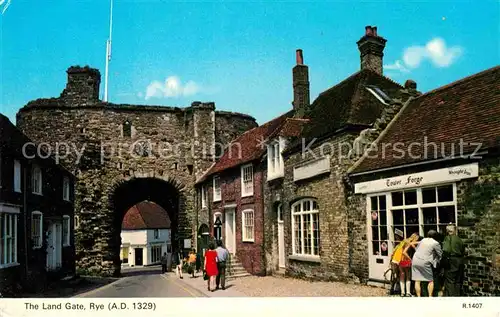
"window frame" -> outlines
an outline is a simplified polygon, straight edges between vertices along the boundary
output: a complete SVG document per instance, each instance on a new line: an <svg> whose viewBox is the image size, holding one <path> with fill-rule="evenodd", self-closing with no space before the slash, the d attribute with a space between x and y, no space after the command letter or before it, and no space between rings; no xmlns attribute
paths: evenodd
<svg viewBox="0 0 500 317"><path fill-rule="evenodd" d="M68 202L71 201L70 188L71 188L70 181L69 177L65 176L63 178L63 200L68 201Z"/></svg>
<svg viewBox="0 0 500 317"><path fill-rule="evenodd" d="M38 195L43 195L43 177L42 170L39 166L35 164L32 168L31 182L32 188L32 193ZM39 182L38 186L35 186L35 180L37 177L38 174L39 176Z"/></svg>
<svg viewBox="0 0 500 317"><path fill-rule="evenodd" d="M222 199L221 183L221 179L219 175L215 175L217 176L213 176L213 201L216 202L221 201ZM217 187L216 185L217 183Z"/></svg>
<svg viewBox="0 0 500 317"><path fill-rule="evenodd" d="M160 229L153 229L153 239L156 240L160 238Z"/></svg>
<svg viewBox="0 0 500 317"><path fill-rule="evenodd" d="M0 246L3 250L8 249L8 243L10 246L10 254L4 251L3 256L0 260L0 269L2 269L20 265L18 261L18 224L20 212L18 211L10 211L2 210L0 213L0 225L4 226L0 230ZM9 227L9 235L7 235L7 222ZM10 219L8 221L4 220L6 218ZM2 254L0 251L0 256Z"/></svg>
<svg viewBox="0 0 500 317"><path fill-rule="evenodd" d="M22 191L21 187L22 177L22 166L21 161L16 159L15 161L14 159L14 177L13 188L14 192L21 193Z"/></svg>
<svg viewBox="0 0 500 317"><path fill-rule="evenodd" d="M253 209L246 209L241 212L242 230L242 242L255 242L255 213ZM247 219L245 215L248 215L246 214L251 214L252 225L248 225L246 222ZM250 231L251 233L251 237L247 237L247 236ZM251 227L251 229L248 228Z"/></svg>
<svg viewBox="0 0 500 317"><path fill-rule="evenodd" d="M62 237L63 247L66 247L71 245L71 219L69 215L63 215L62 230ZM67 222L67 227L65 228L65 222ZM66 237L65 234L65 230L66 228Z"/></svg>
<svg viewBox="0 0 500 317"><path fill-rule="evenodd" d="M151 245L150 249L151 253L150 260L151 263L149 264L155 264L161 262L162 250L162 245ZM157 257L157 259L156 259L152 256L155 255L156 252L158 252ZM155 251L158 249L159 249L159 251ZM155 260L157 261L154 261Z"/></svg>
<svg viewBox="0 0 500 317"><path fill-rule="evenodd" d="M42 248L43 244L43 213L39 211L33 211L31 214L31 231L30 236L32 245L32 249L38 249ZM35 216L40 216L40 221L38 225L39 229L39 234L38 241L36 241L36 245L33 236L34 222Z"/></svg>
<svg viewBox="0 0 500 317"><path fill-rule="evenodd" d="M291 220L292 242L292 256L299 257L304 257L312 259L320 259L321 255L321 241L320 218L320 210L316 199L312 198L302 198L291 205ZM303 235L304 229L304 215L310 215L310 219L308 231L311 237L310 253L305 253L305 239ZM299 248L300 252L296 252L296 242L295 217L300 215L300 225L299 230L300 234L299 241L300 245ZM317 215L318 224L317 222L318 242L318 246L315 245L314 230L314 215ZM310 209L304 212L304 206L307 201L310 205ZM296 211L296 206L300 205L300 211ZM315 254L315 247L317 247L317 254ZM316 210L314 207L316 204Z"/></svg>
<svg viewBox="0 0 500 317"><path fill-rule="evenodd" d="M241 174L240 173L241 183L241 197L248 197L253 196L254 192L254 175L253 166L250 162L250 164L246 164L241 166L240 170ZM246 176L250 175L252 179L245 181L245 174ZM250 188L246 188L248 184L251 184L251 186L248 186ZM250 169L250 172L248 172L248 169Z"/></svg>

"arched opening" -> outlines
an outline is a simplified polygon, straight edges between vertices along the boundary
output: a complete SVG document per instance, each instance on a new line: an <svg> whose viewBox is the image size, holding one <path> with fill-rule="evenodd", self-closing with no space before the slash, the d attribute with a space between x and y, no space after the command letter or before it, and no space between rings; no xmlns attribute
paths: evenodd
<svg viewBox="0 0 500 317"><path fill-rule="evenodd" d="M123 221L126 214L132 207L145 202L152 203L159 206L167 213L170 224L170 238L172 251L182 250L182 241L179 235L179 220L180 206L182 205L183 197L180 191L180 186L170 182L155 178L134 178L118 184L112 192L110 198L110 209L113 213L112 226L112 233L110 249L110 257L113 262L114 270L114 275L119 275L121 268L120 252L122 252L121 234Z"/></svg>

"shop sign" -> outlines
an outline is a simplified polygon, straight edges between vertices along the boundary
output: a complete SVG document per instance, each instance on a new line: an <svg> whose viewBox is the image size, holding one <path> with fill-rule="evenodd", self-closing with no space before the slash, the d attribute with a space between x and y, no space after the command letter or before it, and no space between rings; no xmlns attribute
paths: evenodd
<svg viewBox="0 0 500 317"><path fill-rule="evenodd" d="M465 179L478 177L479 168L477 163L469 164L417 173L365 182L355 184L355 193L362 194L382 192L433 185L443 183L447 183L459 181Z"/></svg>

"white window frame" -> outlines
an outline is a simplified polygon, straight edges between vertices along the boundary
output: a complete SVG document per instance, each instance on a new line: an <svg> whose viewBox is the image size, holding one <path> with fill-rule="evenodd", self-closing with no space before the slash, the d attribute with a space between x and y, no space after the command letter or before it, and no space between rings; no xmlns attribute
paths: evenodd
<svg viewBox="0 0 500 317"><path fill-rule="evenodd" d="M221 183L220 176L214 176L213 179L213 200L214 202L219 201L221 201L222 196L221 193Z"/></svg>
<svg viewBox="0 0 500 317"><path fill-rule="evenodd" d="M284 177L284 160L282 154L282 152L285 146L285 141L281 136L280 138L271 142L267 146L267 153L268 175L267 179L268 181L279 178Z"/></svg>
<svg viewBox="0 0 500 317"><path fill-rule="evenodd" d="M247 209L242 211L241 215L242 225L242 241L245 242L255 242L255 214L253 209ZM246 215L251 215L251 219L252 223L250 224L247 223L247 219Z"/></svg>
<svg viewBox="0 0 500 317"><path fill-rule="evenodd" d="M70 216L67 215L63 215L62 234L63 246L70 246L71 244L71 240L70 236L71 232L71 221ZM67 224L66 228L65 227L65 223L67 223ZM65 232L64 228L65 230L66 229L66 233Z"/></svg>
<svg viewBox="0 0 500 317"><path fill-rule="evenodd" d="M22 166L20 161L18 160L14 160L14 182L13 187L15 192L21 193L21 184L22 170Z"/></svg>
<svg viewBox="0 0 500 317"><path fill-rule="evenodd" d="M31 214L31 233L30 235L33 246L32 244L33 249L38 249L42 247L43 243L43 214L39 211L33 211ZM34 241L33 236L33 230L35 215L40 217L40 221L38 225L39 231L39 236L37 240L38 241Z"/></svg>
<svg viewBox="0 0 500 317"><path fill-rule="evenodd" d="M305 257L313 259L320 259L321 247L321 243L320 216L317 200L310 198L306 198L298 201L291 205L291 215L292 247L292 255L299 257ZM311 240L310 253L305 253L305 240L302 233L301 236L299 250L299 252L296 251L295 222L295 216L300 216L300 228L301 232L304 232L304 215L310 215L310 222L309 227L307 230L311 236ZM318 254L315 254L315 247L313 221L315 213L318 215L318 223L319 239ZM310 209L304 212L304 206L307 201L310 205ZM296 206L300 205L300 211L296 211ZM313 206L316 205L316 208Z"/></svg>
<svg viewBox="0 0 500 317"><path fill-rule="evenodd" d="M208 192L207 187L205 184L201 186L201 204L202 208L207 208L208 202Z"/></svg>
<svg viewBox="0 0 500 317"><path fill-rule="evenodd" d="M252 164L248 164L241 166L241 195L242 197L246 197L253 196L254 190L254 177L253 168Z"/></svg>
<svg viewBox="0 0 500 317"><path fill-rule="evenodd" d="M153 229L153 239L155 239L155 240L160 238L160 230L158 229Z"/></svg>
<svg viewBox="0 0 500 317"><path fill-rule="evenodd" d="M0 228L0 240L1 244L0 247L4 250L8 249L8 244L10 244L10 247L13 252L9 253L5 252L4 253L3 259L0 259L0 269L6 268L19 265L18 261L18 249L17 251L18 235L17 225L18 223L19 211L1 210L0 213L0 218L8 218L8 221L0 221L4 228ZM7 236L7 226L9 230L8 230L10 234Z"/></svg>
<svg viewBox="0 0 500 317"><path fill-rule="evenodd" d="M31 181L32 187L32 193L39 195L42 195L43 189L43 177L41 168L37 165L34 165L32 169ZM36 177L37 179L39 175L38 184L38 186L36 186L35 181Z"/></svg>
<svg viewBox="0 0 500 317"><path fill-rule="evenodd" d="M64 178L63 176L63 199L66 201L70 201L70 181L69 177L65 176Z"/></svg>
<svg viewBox="0 0 500 317"><path fill-rule="evenodd" d="M427 234L424 229L424 219L423 208L434 207L439 207L454 206L455 212L455 226L459 225L458 224L457 188L456 183L441 183L428 186L414 188L402 189L386 192L373 193L366 196L368 219L367 227L369 251L369 256L377 256L373 254L372 235L373 237L371 219L369 214L371 211L371 197L384 196L386 197L386 219L388 234L388 255L390 255L394 249L395 237L394 232L395 228L393 216L393 211L408 209L418 209L418 223L419 235L423 237ZM403 198L403 205L399 206L393 206L392 193L397 192L403 192L403 196L404 198L404 191L416 191L417 200L416 204L406 205ZM453 200L445 202L438 202L437 189L439 187L449 186L452 185ZM423 203L423 189L436 188L436 202L428 203ZM448 223L439 223L439 212L436 208L436 230L440 226L445 227ZM398 226L403 226L405 235L407 239L406 228L406 217L404 214L403 219L403 224ZM380 231L379 233L379 239L381 236Z"/></svg>

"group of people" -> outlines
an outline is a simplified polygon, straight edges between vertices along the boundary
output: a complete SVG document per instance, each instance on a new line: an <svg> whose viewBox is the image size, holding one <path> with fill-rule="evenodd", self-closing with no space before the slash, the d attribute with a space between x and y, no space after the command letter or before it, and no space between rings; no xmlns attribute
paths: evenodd
<svg viewBox="0 0 500 317"><path fill-rule="evenodd" d="M427 282L427 292L429 296L433 296L436 279L443 273L444 281L444 296L461 296L461 292L464 264L465 247L463 241L458 237L455 225L447 225L446 230L447 234L442 243L439 242L438 232L434 230L429 231L426 238L421 239L419 235L415 233L411 235L408 239L403 239L403 234L400 230L396 230L396 234L403 240L396 246L391 256L391 267L394 272L399 272L399 277L401 296L412 296L411 291L411 281L415 282L415 293L420 298L422 294L422 290L421 286L422 282Z"/></svg>
<svg viewBox="0 0 500 317"><path fill-rule="evenodd" d="M225 291L225 284L226 264L229 260L229 251L223 247L222 241L217 240L217 249L214 243L210 243L207 250L204 255L203 273L204 277L207 281L207 285L208 291L214 291L220 288ZM175 266L175 274L181 279L183 279L183 271L184 263L188 264L187 272L194 278L201 268L201 255L196 253L193 248L185 259L180 251L173 256L173 263ZM162 274L167 271L168 258L165 252L162 261Z"/></svg>

